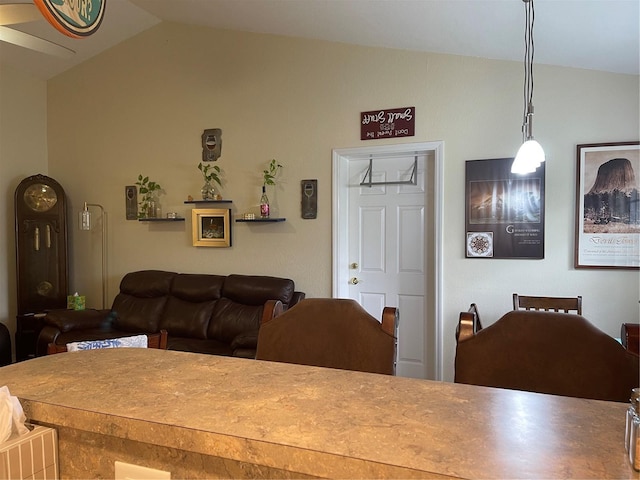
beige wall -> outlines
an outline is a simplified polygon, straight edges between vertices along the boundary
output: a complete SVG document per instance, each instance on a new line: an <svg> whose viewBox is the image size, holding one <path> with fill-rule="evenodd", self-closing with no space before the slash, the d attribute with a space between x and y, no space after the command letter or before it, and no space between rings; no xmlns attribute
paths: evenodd
<svg viewBox="0 0 640 480"><path fill-rule="evenodd" d="M17 305L17 298L15 276L15 249L14 192L21 180L27 176L41 173L47 175L46 102L46 82L4 66L0 66L0 189L1 195L0 224L2 228L0 236L0 322L6 324L13 335L15 328ZM0 45L0 56L3 49Z"/></svg>
<svg viewBox="0 0 640 480"><path fill-rule="evenodd" d="M315 41L223 31L163 23L48 82L48 128L49 172L69 193L73 224L83 201L103 204L109 213L109 294L114 297L123 273L147 267L187 272L270 274L289 277L310 296L331 296L331 150L337 148L380 144L384 141L360 142L358 117L360 111L414 105L416 109L416 135L405 142L445 141L444 306L444 379L453 379L454 332L459 311L476 301L487 324L511 308L511 293L584 295L584 314L607 333L617 336L621 322L638 320L639 272L574 270L575 144L638 139L638 77L536 65L536 136L547 151L546 255L543 261L464 259L464 160L512 156L519 146L522 109L522 67L519 63L361 47ZM218 164L225 170L223 196L233 201L233 214L254 211L260 195L260 173L271 158L277 158L285 167L278 186L269 190L275 215L287 217L286 223L258 225L233 224L233 248L226 249L191 247L190 205L182 204L188 194L196 197L203 182L196 167L201 157L200 134L207 128L223 129L222 156ZM163 211L176 211L187 217L186 223L148 224L125 220L124 186L132 185L140 172L164 186ZM99 236L80 234L74 227L70 233L72 245L71 286L88 296L89 306L100 305ZM300 179L319 179L319 209L317 220L300 219Z"/></svg>

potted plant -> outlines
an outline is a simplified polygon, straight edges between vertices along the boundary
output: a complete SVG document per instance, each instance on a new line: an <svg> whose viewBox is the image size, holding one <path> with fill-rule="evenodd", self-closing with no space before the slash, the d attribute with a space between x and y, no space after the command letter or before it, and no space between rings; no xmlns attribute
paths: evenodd
<svg viewBox="0 0 640 480"><path fill-rule="evenodd" d="M267 169L263 170L263 187L267 185L276 185L275 178L279 171L283 166L274 159L272 159L269 164Z"/></svg>
<svg viewBox="0 0 640 480"><path fill-rule="evenodd" d="M269 200L266 193L266 185L276 185L276 177L279 171L284 167L274 159L272 159L269 164L267 169L263 170L263 178L262 195L260 201L260 214L262 218L268 218L270 214L270 209Z"/></svg>
<svg viewBox="0 0 640 480"><path fill-rule="evenodd" d="M159 207L157 199L157 195L162 187L157 183L153 181L150 181L148 176L144 176L140 174L136 183L141 199L139 202L138 218L154 218L158 215Z"/></svg>
<svg viewBox="0 0 640 480"><path fill-rule="evenodd" d="M217 200L221 199L221 195L218 194L212 182L214 182L221 186L220 174L222 172L220 166L208 164L204 165L201 161L197 167L201 172L205 181L205 183L201 190L203 200Z"/></svg>

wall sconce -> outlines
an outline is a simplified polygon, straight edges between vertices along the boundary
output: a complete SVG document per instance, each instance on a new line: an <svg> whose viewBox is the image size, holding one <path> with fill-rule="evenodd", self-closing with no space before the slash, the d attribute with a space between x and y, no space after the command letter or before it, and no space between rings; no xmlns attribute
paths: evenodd
<svg viewBox="0 0 640 480"><path fill-rule="evenodd" d="M107 214L104 209L100 204L95 204L84 202L84 207L79 216L79 229L82 231L90 231L92 226L92 215L89 207L94 207L100 209L100 214L102 230L101 243L102 265L102 309L106 309L106 303L108 295L107 274L107 225Z"/></svg>
<svg viewBox="0 0 640 480"><path fill-rule="evenodd" d="M533 103L533 92L534 88L533 73L534 44L533 33L534 19L535 15L534 10L534 0L523 0L525 7L525 49L524 68L525 72L524 83L524 109L522 130L523 138L523 143L518 151L510 172L520 174L533 173L545 159L545 155L544 151L538 142L533 138L532 127L534 110Z"/></svg>

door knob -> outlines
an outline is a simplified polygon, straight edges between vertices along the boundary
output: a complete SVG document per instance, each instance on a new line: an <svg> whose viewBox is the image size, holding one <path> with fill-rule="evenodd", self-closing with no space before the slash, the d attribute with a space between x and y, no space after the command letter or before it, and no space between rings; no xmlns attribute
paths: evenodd
<svg viewBox="0 0 640 480"><path fill-rule="evenodd" d="M354 262L350 264L350 269L357 269L359 267L358 263Z"/></svg>
<svg viewBox="0 0 640 480"><path fill-rule="evenodd" d="M357 285L360 282L358 278L356 277L352 277L349 281L349 283L353 285Z"/></svg>

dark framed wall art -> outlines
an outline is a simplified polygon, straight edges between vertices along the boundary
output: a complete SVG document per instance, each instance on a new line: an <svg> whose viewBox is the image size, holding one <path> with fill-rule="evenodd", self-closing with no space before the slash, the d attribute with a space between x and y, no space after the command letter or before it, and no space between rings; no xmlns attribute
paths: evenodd
<svg viewBox="0 0 640 480"><path fill-rule="evenodd" d="M638 176L640 169L640 141L629 142L603 143L577 145L577 164L575 234L575 268L611 268L640 269L640 210Z"/></svg>
<svg viewBox="0 0 640 480"><path fill-rule="evenodd" d="M511 174L512 158L466 161L465 169L466 243L466 258L539 259L544 258L545 168L544 163L534 172L526 175Z"/></svg>

